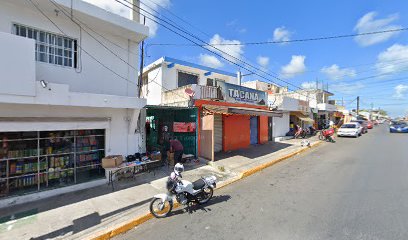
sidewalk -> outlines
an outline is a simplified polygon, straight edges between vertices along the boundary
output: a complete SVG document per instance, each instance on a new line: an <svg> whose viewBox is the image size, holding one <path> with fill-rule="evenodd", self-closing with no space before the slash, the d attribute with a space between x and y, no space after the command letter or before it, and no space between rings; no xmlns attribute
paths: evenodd
<svg viewBox="0 0 408 240"><path fill-rule="evenodd" d="M115 192L108 184L90 189L65 194L34 202L18 205L4 209L0 209L0 239L90 239L116 229L124 230L129 229L138 224L138 218L144 216L143 222L151 217L147 215L149 203L153 195L165 192L165 183L170 169L164 167L154 173L145 173L133 179L115 182ZM299 138L276 143L269 143L264 145L254 146L247 149L225 153L221 153L216 156L217 161L207 165L205 162L186 164L186 170L182 178L193 181L200 177L213 174L217 176L218 186L222 186L251 174L308 148L301 147ZM315 144L318 140L314 138L310 138L311 144Z"/></svg>

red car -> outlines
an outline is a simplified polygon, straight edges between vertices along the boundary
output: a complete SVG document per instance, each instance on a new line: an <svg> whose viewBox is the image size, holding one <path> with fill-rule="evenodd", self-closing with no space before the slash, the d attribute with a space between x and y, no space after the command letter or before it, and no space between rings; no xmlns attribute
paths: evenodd
<svg viewBox="0 0 408 240"><path fill-rule="evenodd" d="M372 121L368 121L367 124L367 128L369 129L373 129L373 127L374 125Z"/></svg>

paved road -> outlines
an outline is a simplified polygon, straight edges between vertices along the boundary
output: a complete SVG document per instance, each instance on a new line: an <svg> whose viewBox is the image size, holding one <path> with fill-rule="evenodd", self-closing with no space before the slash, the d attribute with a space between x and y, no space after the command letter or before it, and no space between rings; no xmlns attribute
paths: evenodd
<svg viewBox="0 0 408 240"><path fill-rule="evenodd" d="M180 240L187 239L234 239L291 239L325 239L408 239L408 134L389 134L386 126L380 126L358 139L340 138L336 144L327 144L304 154L278 164L239 182L216 191L216 197L209 205L190 214L177 210L174 215L165 219L154 219L115 239L176 239Z"/></svg>

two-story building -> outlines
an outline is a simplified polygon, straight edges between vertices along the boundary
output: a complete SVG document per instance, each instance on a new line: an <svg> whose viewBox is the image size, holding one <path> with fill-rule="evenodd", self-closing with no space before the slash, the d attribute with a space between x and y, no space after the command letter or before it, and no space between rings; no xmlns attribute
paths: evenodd
<svg viewBox="0 0 408 240"><path fill-rule="evenodd" d="M80 0L26 1L4 0L0 2L0 170L0 195L4 197L36 192L40 196L45 190L74 185L70 187L54 190L58 192L93 186L104 182L105 173L101 165L101 159L106 155L126 155L144 151L143 128L138 127L141 112L147 101L138 97L138 44L148 36L148 28L140 24L138 15L134 15L132 19L126 19Z"/></svg>
<svg viewBox="0 0 408 240"><path fill-rule="evenodd" d="M306 127L315 122L312 118L308 100L306 101L302 100L289 96L293 93L289 92L287 87L282 87L272 83L268 83L263 81L256 80L252 81L245 82L242 84L248 87L266 92L268 96L268 103L269 107L277 109L278 111L282 113L282 117L273 119L273 135L274 141L279 141L285 139L288 134L291 138L294 134L294 130L293 126L298 125L302 127Z"/></svg>
<svg viewBox="0 0 408 240"><path fill-rule="evenodd" d="M282 115L270 110L267 105L267 98L265 92L238 85L238 80L236 74L168 57L163 57L144 68L143 73L143 81L142 96L146 98L148 104L147 115L148 143L160 145L166 143L166 136L172 135L181 139L182 143L189 146L187 152L211 160L215 159L214 154L221 151L229 151L247 147L252 144L263 143L272 140L272 117ZM196 152L194 150L191 146L195 146Z"/></svg>
<svg viewBox="0 0 408 240"><path fill-rule="evenodd" d="M326 90L318 89L307 89L305 90L300 90L292 92L284 93L281 95L288 97L300 100L308 103L308 105L315 121L315 127L321 129L326 125L329 121L334 119L335 112L337 112L337 109L335 105L329 103L329 97L334 95Z"/></svg>

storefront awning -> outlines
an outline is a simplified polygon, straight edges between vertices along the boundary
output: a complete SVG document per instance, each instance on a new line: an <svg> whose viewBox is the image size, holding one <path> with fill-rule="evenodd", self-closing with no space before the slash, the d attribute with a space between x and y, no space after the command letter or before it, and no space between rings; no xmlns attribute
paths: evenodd
<svg viewBox="0 0 408 240"><path fill-rule="evenodd" d="M212 113L225 114L239 114L246 115L261 116L278 117L282 117L283 114L281 112L277 112L264 109L249 108L241 107L233 107L223 106L207 105L203 105L204 110L206 110Z"/></svg>
<svg viewBox="0 0 408 240"><path fill-rule="evenodd" d="M309 123L314 123L314 120L308 116L303 114L304 113L298 112L291 112L290 114L295 116L299 118L301 121Z"/></svg>

